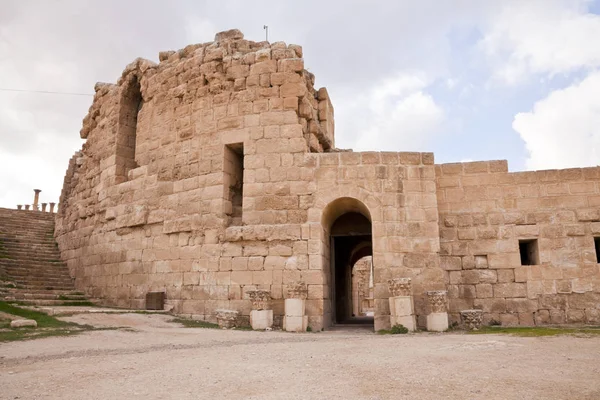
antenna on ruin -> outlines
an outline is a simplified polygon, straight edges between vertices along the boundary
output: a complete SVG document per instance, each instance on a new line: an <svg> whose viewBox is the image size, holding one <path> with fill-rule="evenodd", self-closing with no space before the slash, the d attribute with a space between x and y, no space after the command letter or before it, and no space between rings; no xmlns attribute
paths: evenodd
<svg viewBox="0 0 600 400"><path fill-rule="evenodd" d="M268 43L268 26L266 25L264 25L263 28L266 32L266 40Z"/></svg>

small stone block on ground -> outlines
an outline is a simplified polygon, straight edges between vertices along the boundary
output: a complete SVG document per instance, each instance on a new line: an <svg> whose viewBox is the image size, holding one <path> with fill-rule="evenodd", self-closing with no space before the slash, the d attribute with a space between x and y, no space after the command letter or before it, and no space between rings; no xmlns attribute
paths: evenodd
<svg viewBox="0 0 600 400"><path fill-rule="evenodd" d="M11 321L11 325L10 323L11 328L32 327L37 327L37 323L35 320L27 319L19 319Z"/></svg>

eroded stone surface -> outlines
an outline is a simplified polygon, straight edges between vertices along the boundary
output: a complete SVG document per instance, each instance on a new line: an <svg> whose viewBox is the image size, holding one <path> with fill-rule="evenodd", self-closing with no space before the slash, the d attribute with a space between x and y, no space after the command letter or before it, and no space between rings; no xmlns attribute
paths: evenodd
<svg viewBox="0 0 600 400"><path fill-rule="evenodd" d="M388 280L388 284L389 288L390 296L394 297L399 296L412 296L412 282L411 278L396 278Z"/></svg>
<svg viewBox="0 0 600 400"><path fill-rule="evenodd" d="M430 309L430 313L447 313L447 291L428 291L426 294Z"/></svg>
<svg viewBox="0 0 600 400"><path fill-rule="evenodd" d="M142 308L147 291L166 291L168 305L176 313L215 321L217 309L237 310L246 320L253 307L250 292L257 289L270 291L275 321L282 321L289 285L302 281L307 290L291 295L305 299L310 326L317 331L332 324L335 303L330 230L336 219L350 213L361 213L371 224L374 277L372 302L376 329L390 328L389 297L407 293L415 297L415 313L421 322L429 312L426 291L445 289L448 293L448 311L451 322L460 322L460 310L483 309L483 320L510 325L600 323L600 275L593 237L600 237L600 167L511 173L505 160L434 165L433 153L399 152L351 152L334 148L334 109L327 89L315 87L315 76L305 68L301 46L247 40L237 29L216 34L215 41L159 53L159 64L138 58L128 65L116 82L95 85L95 96L79 135L87 141L69 162L56 223L57 242L79 289L103 305ZM520 258L519 241L537 240L537 254L527 266ZM412 289L394 278L411 276Z"/></svg>
<svg viewBox="0 0 600 400"><path fill-rule="evenodd" d="M464 310L460 313L462 318L464 327L469 330L479 330L481 327L483 319L483 310Z"/></svg>
<svg viewBox="0 0 600 400"><path fill-rule="evenodd" d="M12 320L10 324L11 328L32 327L37 327L37 323L35 320L27 319L14 319L16 320Z"/></svg>

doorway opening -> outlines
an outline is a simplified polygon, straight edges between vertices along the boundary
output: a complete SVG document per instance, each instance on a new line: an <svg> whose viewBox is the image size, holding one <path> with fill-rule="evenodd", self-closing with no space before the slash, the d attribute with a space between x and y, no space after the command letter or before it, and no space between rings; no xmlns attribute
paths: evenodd
<svg viewBox="0 0 600 400"><path fill-rule="evenodd" d="M361 212L351 211L343 214L336 218L330 229L331 277L332 320L333 324L359 324L373 326L374 320L373 309L368 310L370 305L368 299L372 292L373 271L372 260L372 229L370 219ZM359 278L368 284L359 284ZM359 285L363 293L362 298L359 292ZM362 303L367 299L366 308Z"/></svg>

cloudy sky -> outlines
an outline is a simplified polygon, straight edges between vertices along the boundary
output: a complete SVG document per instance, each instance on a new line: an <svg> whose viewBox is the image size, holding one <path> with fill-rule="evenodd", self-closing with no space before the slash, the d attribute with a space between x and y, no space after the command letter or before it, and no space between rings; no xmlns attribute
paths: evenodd
<svg viewBox="0 0 600 400"><path fill-rule="evenodd" d="M327 87L334 103L336 119L336 147L358 150L435 151L436 162L495 159L508 159L511 171L599 165L600 157L600 0L514 0L492 1L467 0L293 1L111 0L0 0L0 207L14 207L19 203L31 202L33 187L42 189L41 201L58 201L69 157L83 144L79 136L81 122L91 104L92 96L15 92L8 89L92 94L95 81L115 82L126 65L138 56L157 61L159 51L212 40L216 32L238 27L249 40L263 41L265 24L269 26L270 40L303 45L305 66L317 76L317 86Z"/></svg>

